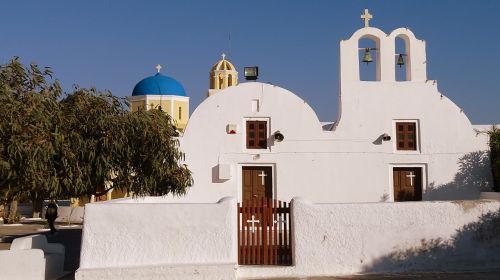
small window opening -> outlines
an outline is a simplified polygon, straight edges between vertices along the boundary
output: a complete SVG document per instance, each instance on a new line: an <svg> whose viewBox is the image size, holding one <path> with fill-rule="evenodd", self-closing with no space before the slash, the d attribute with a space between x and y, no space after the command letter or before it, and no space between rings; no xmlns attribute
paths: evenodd
<svg viewBox="0 0 500 280"><path fill-rule="evenodd" d="M396 138L397 150L413 151L417 150L417 131L416 122L396 122Z"/></svg>
<svg viewBox="0 0 500 280"><path fill-rule="evenodd" d="M219 85L218 89L222 89L223 87L223 78L221 74L220 73L218 77Z"/></svg>
<svg viewBox="0 0 500 280"><path fill-rule="evenodd" d="M267 121L246 121L246 145L247 149L267 149Z"/></svg>

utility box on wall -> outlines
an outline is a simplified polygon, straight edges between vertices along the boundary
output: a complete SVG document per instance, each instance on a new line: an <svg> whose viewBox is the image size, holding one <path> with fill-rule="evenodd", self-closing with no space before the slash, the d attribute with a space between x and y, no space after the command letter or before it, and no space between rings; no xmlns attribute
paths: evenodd
<svg viewBox="0 0 500 280"><path fill-rule="evenodd" d="M229 164L219 164L218 169L218 179L221 180L227 180L231 179L231 165Z"/></svg>
<svg viewBox="0 0 500 280"><path fill-rule="evenodd" d="M238 126L235 124L227 124L226 129L226 133L229 134L237 134L238 132Z"/></svg>

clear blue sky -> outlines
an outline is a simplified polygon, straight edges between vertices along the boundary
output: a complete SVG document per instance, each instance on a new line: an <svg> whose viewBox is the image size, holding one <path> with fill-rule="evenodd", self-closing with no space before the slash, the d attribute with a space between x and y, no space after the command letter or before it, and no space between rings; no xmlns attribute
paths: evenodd
<svg viewBox="0 0 500 280"><path fill-rule="evenodd" d="M363 24L359 17L364 8L369 8L374 17L370 24L388 33L397 27L409 27L418 37L427 41L428 78L438 80L438 89L462 108L474 124L500 124L500 20L498 16L500 1L438 1L434 0L406 1L272 1L268 0L242 1L145 1L110 1L98 0L74 1L55 0L49 1L30 1L18 0L0 2L0 63L6 63L12 56L19 56L24 63L35 62L42 66L51 66L66 90L70 90L73 84L109 90L120 96L129 96L136 82L155 73L155 64L164 65L161 72L182 82L191 100L191 112L205 97L208 86L208 71L224 51L237 68L243 81L243 66L259 65L260 80L287 88L307 101L317 113L321 121L334 121L337 115L338 96L339 41L347 38Z"/></svg>

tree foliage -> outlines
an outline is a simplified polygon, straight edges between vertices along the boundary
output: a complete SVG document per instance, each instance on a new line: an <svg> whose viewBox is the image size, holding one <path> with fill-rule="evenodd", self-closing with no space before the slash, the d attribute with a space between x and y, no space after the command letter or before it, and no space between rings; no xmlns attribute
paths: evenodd
<svg viewBox="0 0 500 280"><path fill-rule="evenodd" d="M493 176L494 189L496 192L500 192L500 129L493 125L492 128L486 132L489 136L490 155L492 172Z"/></svg>
<svg viewBox="0 0 500 280"><path fill-rule="evenodd" d="M150 195L183 194L192 183L191 174L184 165L180 164L183 155L178 148L178 141L175 137L176 131L171 119L168 115L157 110L128 112L126 101L116 97L107 92L98 92L86 89L76 89L74 93L69 95L61 101L62 114L64 117L63 134L66 138L62 150L60 163L64 175L61 181L68 193L75 197L86 195L101 195L113 188L139 195Z"/></svg>
<svg viewBox="0 0 500 280"><path fill-rule="evenodd" d="M65 198L105 194L112 187L141 196L148 195L184 194L192 182L191 172L182 163L183 154L179 149L177 133L170 117L159 110L141 111L130 113L126 99L115 97L109 92L100 92L93 89L75 88L73 92L62 96L61 88L57 80L52 80L52 71L48 68L40 69L35 63L25 68L16 57L11 62L0 67L0 190L2 197L11 200L26 194L34 198Z"/></svg>
<svg viewBox="0 0 500 280"><path fill-rule="evenodd" d="M38 66L32 63L27 69L15 57L9 64L0 67L0 188L7 197L15 198L23 194L28 194L32 196L43 195L56 195L59 191L58 186L57 173L52 164L59 140L60 142L59 126L61 118L59 114L57 98L61 95L61 89L57 81L51 81L52 71L48 68L40 70Z"/></svg>
<svg viewBox="0 0 500 280"><path fill-rule="evenodd" d="M125 115L125 120L121 123L125 126L122 131L124 140L127 141L121 150L122 156L128 160L121 160L114 182L118 188L129 190L138 195L143 195L147 194L160 195L171 193L175 195L180 195L185 194L187 187L192 185L192 180L191 173L186 166L178 163L184 160L184 155L178 148L179 142L177 138L178 134L170 116L159 110L153 109L148 111L142 110Z"/></svg>

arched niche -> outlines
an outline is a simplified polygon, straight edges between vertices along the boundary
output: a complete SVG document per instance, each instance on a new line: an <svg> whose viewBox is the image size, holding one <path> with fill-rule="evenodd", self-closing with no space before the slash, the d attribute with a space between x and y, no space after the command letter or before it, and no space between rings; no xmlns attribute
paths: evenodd
<svg viewBox="0 0 500 280"><path fill-rule="evenodd" d="M411 81L412 76L411 69L411 56L410 39L408 35L404 34L399 34L394 37L395 53L394 66L395 64L395 77L396 81ZM402 54L404 62L404 66L398 66L397 63L400 54Z"/></svg>
<svg viewBox="0 0 500 280"><path fill-rule="evenodd" d="M223 77L220 73L218 76L218 89L222 89L224 85L224 82Z"/></svg>
<svg viewBox="0 0 500 280"><path fill-rule="evenodd" d="M233 84L233 78L231 74L228 74L228 86L232 86Z"/></svg>
<svg viewBox="0 0 500 280"><path fill-rule="evenodd" d="M215 89L216 87L216 78L212 75L210 75L210 83L209 88L211 89Z"/></svg>
<svg viewBox="0 0 500 280"><path fill-rule="evenodd" d="M382 59L380 46L381 46L379 37L370 34L366 34L368 35L361 36L358 41L358 45L359 53L358 51L359 71L359 81L381 81L381 63ZM363 62L363 58L365 54L365 48L371 48L370 52L373 62L369 63Z"/></svg>

